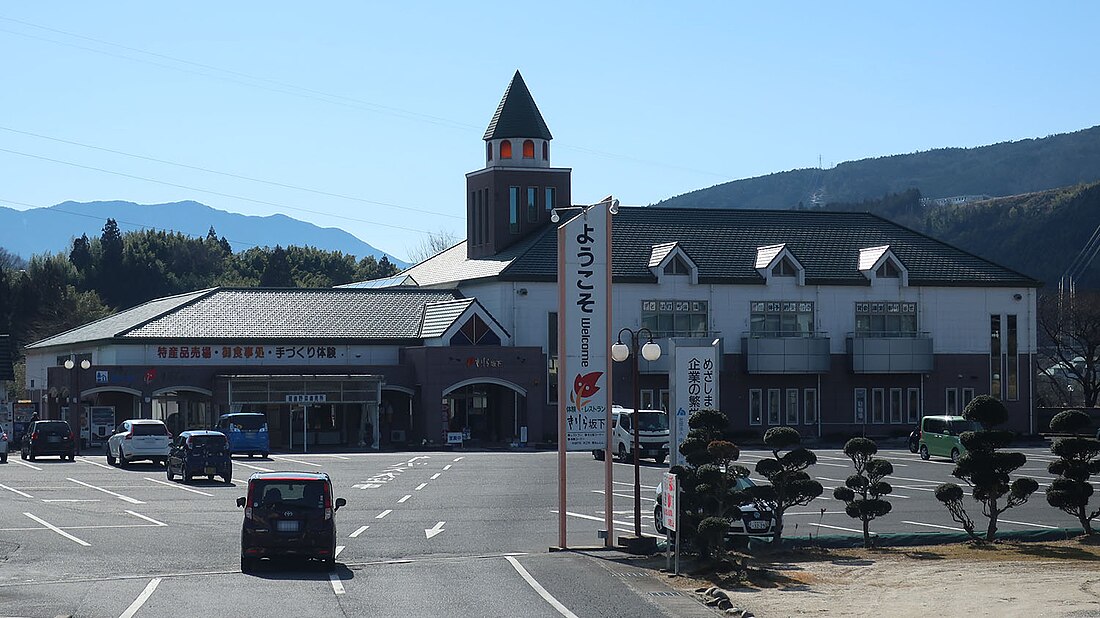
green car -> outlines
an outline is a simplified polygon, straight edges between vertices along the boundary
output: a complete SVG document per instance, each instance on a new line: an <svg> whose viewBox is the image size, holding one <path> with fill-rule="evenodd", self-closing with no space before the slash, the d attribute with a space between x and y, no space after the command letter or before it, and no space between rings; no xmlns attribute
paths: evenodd
<svg viewBox="0 0 1100 618"><path fill-rule="evenodd" d="M966 453L966 448L961 444L960 437L963 432L981 430L981 425L976 422L967 420L961 416L924 416L921 423L918 451L922 460L928 460L931 456L948 457L955 463L960 456Z"/></svg>

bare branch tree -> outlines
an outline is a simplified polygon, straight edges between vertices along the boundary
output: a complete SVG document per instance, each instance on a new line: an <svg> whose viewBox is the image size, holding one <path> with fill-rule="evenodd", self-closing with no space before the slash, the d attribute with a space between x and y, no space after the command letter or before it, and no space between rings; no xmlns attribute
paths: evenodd
<svg viewBox="0 0 1100 618"><path fill-rule="evenodd" d="M1095 407L1100 396L1100 292L1084 292L1060 299L1057 295L1046 295L1040 299L1038 311L1038 326L1050 344L1053 358L1067 374L1067 378L1080 385L1086 407Z"/></svg>
<svg viewBox="0 0 1100 618"><path fill-rule="evenodd" d="M414 247L410 248L406 248L410 261L415 264L421 262L442 252L456 245L460 239L452 232L442 229L439 232L433 233L421 238L418 244Z"/></svg>

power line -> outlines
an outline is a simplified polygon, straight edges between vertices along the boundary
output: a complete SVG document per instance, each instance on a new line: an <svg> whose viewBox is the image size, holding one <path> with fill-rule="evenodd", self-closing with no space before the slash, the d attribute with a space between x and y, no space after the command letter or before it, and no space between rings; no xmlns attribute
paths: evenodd
<svg viewBox="0 0 1100 618"><path fill-rule="evenodd" d="M0 130L52 141L119 155L141 160L153 162L253 182L326 196L364 203L389 207L414 212L458 219L464 219L464 217L455 215L378 201L273 181L246 176L157 158L148 156L135 154L99 146L44 135L3 126L0 126Z"/></svg>

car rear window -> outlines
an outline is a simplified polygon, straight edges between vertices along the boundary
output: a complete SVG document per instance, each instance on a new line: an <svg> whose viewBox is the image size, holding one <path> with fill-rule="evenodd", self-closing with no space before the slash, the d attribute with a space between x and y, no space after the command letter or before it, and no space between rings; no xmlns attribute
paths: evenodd
<svg viewBox="0 0 1100 618"><path fill-rule="evenodd" d="M273 505L294 506L310 508L324 508L324 492L325 482L321 480L295 481L283 480L271 480L269 481L257 481L252 484L250 494L254 506L264 506Z"/></svg>
<svg viewBox="0 0 1100 618"><path fill-rule="evenodd" d="M981 431L981 424L974 421L960 420L947 421L952 434L959 435L964 432L969 431Z"/></svg>
<svg viewBox="0 0 1100 618"><path fill-rule="evenodd" d="M188 437L188 442L193 447L214 449L223 448L226 444L226 437L223 435L196 435Z"/></svg>
<svg viewBox="0 0 1100 618"><path fill-rule="evenodd" d="M244 431L253 431L258 430L266 426L266 417L262 415L250 416L233 416L228 418L229 427Z"/></svg>
<svg viewBox="0 0 1100 618"><path fill-rule="evenodd" d="M40 432L48 434L66 434L70 433L70 429L68 423L64 421L41 421L35 425L34 430Z"/></svg>
<svg viewBox="0 0 1100 618"><path fill-rule="evenodd" d="M165 425L158 423L141 423L141 424L132 424L132 433L136 436L164 436L169 435Z"/></svg>

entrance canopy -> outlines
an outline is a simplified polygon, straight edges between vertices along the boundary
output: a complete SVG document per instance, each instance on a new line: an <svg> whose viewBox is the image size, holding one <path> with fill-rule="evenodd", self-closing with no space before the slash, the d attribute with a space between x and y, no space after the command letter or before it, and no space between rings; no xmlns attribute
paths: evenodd
<svg viewBox="0 0 1100 618"><path fill-rule="evenodd" d="M354 403L379 404L384 376L368 374L313 374L261 375L249 374L245 375L219 375L218 379L227 381L228 401L230 406L253 404Z"/></svg>

